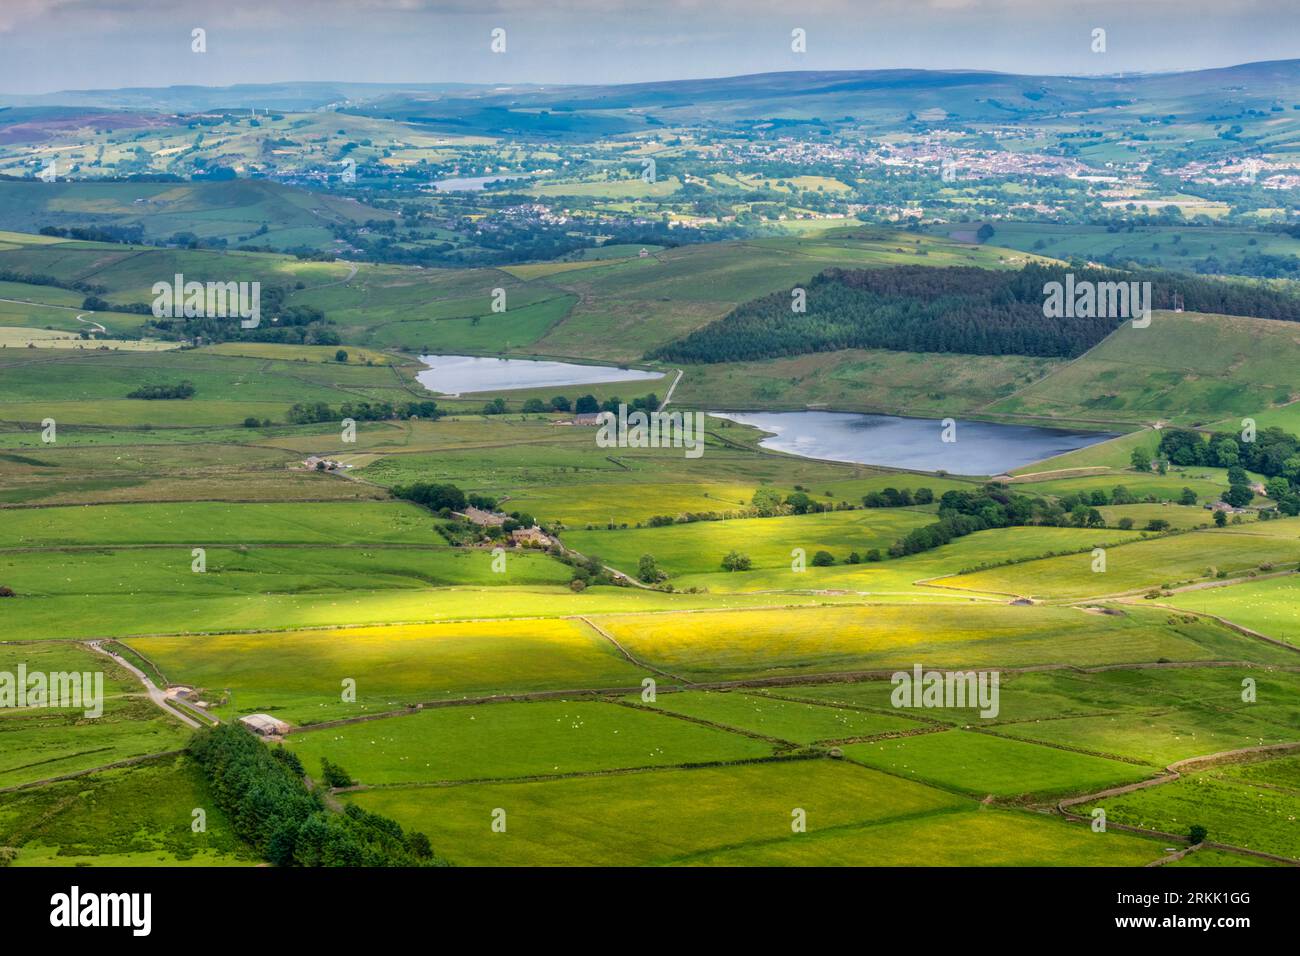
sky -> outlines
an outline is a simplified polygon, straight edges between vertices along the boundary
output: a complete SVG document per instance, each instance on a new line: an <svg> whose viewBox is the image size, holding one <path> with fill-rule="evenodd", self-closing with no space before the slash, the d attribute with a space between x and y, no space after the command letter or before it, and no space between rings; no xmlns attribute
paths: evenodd
<svg viewBox="0 0 1300 956"><path fill-rule="evenodd" d="M313 80L365 82L617 83L794 70L910 68L996 70L1019 73L1076 74L1174 71L1300 57L1300 0L782 0L210 0L0 0L0 92L19 94L132 86L205 85ZM791 51L791 30L806 31L806 53ZM207 52L191 52L194 29L205 30ZM505 30L505 52L491 51L492 30ZM1105 52L1093 52L1095 29L1105 30Z"/></svg>

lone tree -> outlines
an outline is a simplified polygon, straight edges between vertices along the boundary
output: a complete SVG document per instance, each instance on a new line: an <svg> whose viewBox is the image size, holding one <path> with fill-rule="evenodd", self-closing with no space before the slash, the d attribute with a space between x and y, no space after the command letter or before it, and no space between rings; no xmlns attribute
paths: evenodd
<svg viewBox="0 0 1300 956"><path fill-rule="evenodd" d="M728 571L745 571L750 569L752 565L751 559L748 555L733 549L722 560L722 568Z"/></svg>
<svg viewBox="0 0 1300 956"><path fill-rule="evenodd" d="M1192 845L1198 845L1205 841L1208 834L1207 828L1199 824L1194 824L1189 827L1189 840Z"/></svg>
<svg viewBox="0 0 1300 956"><path fill-rule="evenodd" d="M659 583L667 577L666 573L659 569L653 555L645 554L639 559L638 570L638 578L643 582L649 584Z"/></svg>
<svg viewBox="0 0 1300 956"><path fill-rule="evenodd" d="M353 785L354 781L342 767L328 760L328 758L322 757L321 761L323 782L330 788L349 787Z"/></svg>
<svg viewBox="0 0 1300 956"><path fill-rule="evenodd" d="M1150 460L1148 452L1141 448L1136 448L1131 452L1130 463L1132 468L1137 471L1142 472L1150 472Z"/></svg>
<svg viewBox="0 0 1300 956"><path fill-rule="evenodd" d="M338 349L335 354L335 361L339 363L346 363L348 360L348 352L343 349Z"/></svg>

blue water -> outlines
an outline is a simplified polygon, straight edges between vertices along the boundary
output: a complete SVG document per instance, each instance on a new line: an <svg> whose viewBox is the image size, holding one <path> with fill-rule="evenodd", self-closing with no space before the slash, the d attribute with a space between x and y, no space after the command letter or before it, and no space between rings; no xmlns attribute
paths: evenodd
<svg viewBox="0 0 1300 956"><path fill-rule="evenodd" d="M715 416L755 427L772 434L760 442L761 447L811 458L925 471L943 471L959 475L995 475L1115 437L1114 433L1069 431L1062 429L956 420L955 442L943 443L941 421L883 415L819 411L793 412L711 413Z"/></svg>
<svg viewBox="0 0 1300 956"><path fill-rule="evenodd" d="M661 373L604 366L533 360L449 355L421 355L420 360L429 368L416 374L417 381L432 391L453 396L468 392L491 392L514 389L571 386L630 381L658 381L664 377Z"/></svg>

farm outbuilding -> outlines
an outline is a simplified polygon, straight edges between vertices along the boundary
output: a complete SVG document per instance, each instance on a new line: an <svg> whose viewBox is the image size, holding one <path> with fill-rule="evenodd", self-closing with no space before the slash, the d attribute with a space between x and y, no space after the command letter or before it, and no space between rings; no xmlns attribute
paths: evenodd
<svg viewBox="0 0 1300 956"><path fill-rule="evenodd" d="M290 728L289 724L265 714L251 714L239 718L240 723L256 734L263 736L283 736L289 732Z"/></svg>

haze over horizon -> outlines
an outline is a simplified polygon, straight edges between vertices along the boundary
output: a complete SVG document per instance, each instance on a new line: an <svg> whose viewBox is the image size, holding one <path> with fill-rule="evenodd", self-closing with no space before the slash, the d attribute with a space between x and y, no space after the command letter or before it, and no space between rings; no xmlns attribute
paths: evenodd
<svg viewBox="0 0 1300 956"><path fill-rule="evenodd" d="M1186 71L1300 57L1300 9L1286 0L1150 0L1142 4L1100 0L1084 10L1061 0L884 0L865 4L842 0L814 0L797 6L765 0L631 0L560 0L541 13L520 0L319 0L294 4L248 0L115 0L8 0L0 9L0 91L21 96L69 90L316 81L410 83L615 84L803 70L962 69L1050 75L1089 75ZM207 53L191 52L191 30L206 30ZM807 53L791 52L791 30L806 30ZM506 30L506 52L490 52L491 31ZM1106 30L1106 52L1092 52L1092 30Z"/></svg>

